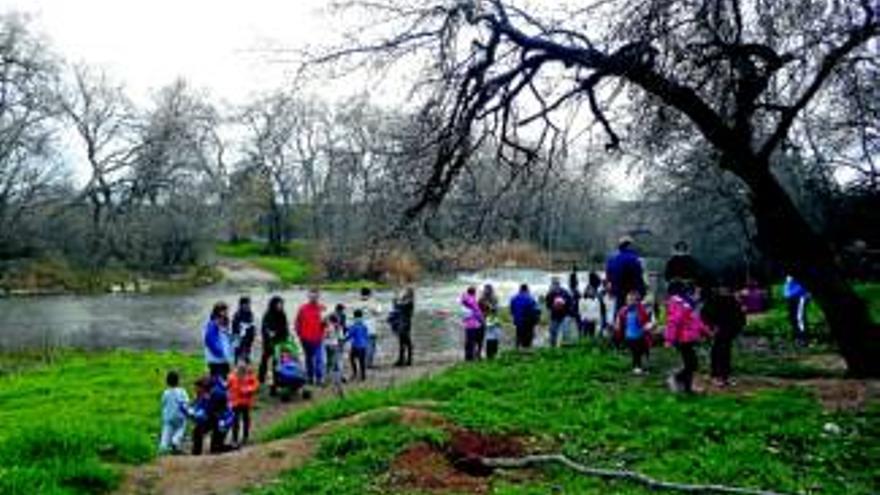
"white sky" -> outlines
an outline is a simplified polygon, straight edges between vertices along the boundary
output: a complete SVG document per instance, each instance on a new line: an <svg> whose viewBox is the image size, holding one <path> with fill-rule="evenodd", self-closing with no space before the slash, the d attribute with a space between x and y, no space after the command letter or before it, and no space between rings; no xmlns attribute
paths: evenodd
<svg viewBox="0 0 880 495"><path fill-rule="evenodd" d="M137 103L146 104L151 92L182 76L197 88L205 89L214 100L222 103L239 104L246 102L251 95L286 86L291 78L296 63L284 63L281 59L292 59L294 55L276 54L270 48L303 49L309 44L319 45L337 37L345 28L341 20L326 13L327 0L0 0L0 12L17 11L30 14L36 31L47 37L52 49L67 61L86 64L106 70L112 78L124 84L128 94ZM324 83L317 91L329 99L370 88L373 101L400 101L406 96L399 85L378 86L370 81L360 81L363 87L351 87L351 80L346 82ZM623 195L630 195L639 181L627 178L621 167L614 167L609 183ZM557 9L568 0L527 0L525 4L539 5L545 11Z"/></svg>

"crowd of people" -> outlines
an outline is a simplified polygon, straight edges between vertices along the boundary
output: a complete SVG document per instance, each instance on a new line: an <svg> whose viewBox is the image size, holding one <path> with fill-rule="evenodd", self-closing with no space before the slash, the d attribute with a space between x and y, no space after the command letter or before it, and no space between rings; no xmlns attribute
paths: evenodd
<svg viewBox="0 0 880 495"><path fill-rule="evenodd" d="M296 395L309 398L309 386L340 385L349 380L367 380L368 370L375 367L380 324L387 324L398 341L397 367L413 365L412 323L415 305L414 289L406 288L394 301L386 315L368 287L349 308L340 303L328 312L317 290L311 290L290 323L281 296L272 297L258 326L248 297L242 297L231 320L226 303L216 303L204 328L204 353L209 374L195 382L196 396L191 402L176 372L169 372L162 402L161 451L180 452L187 420L193 423L192 453L200 454L205 436L210 435L210 452L221 452L248 442L251 412L259 389L268 384L269 395L285 401ZM552 277L545 295L535 296L528 285L522 284L507 305L515 333L514 348L532 348L543 313L547 311L547 343L551 348L585 339L597 339L630 354L633 374L646 374L652 347L660 341L678 350L682 367L667 379L670 389L691 394L698 365L698 345L711 338L711 375L718 388L731 385L731 352L733 341L744 327L749 301L725 283L709 283L684 242L677 243L663 273L666 283L664 328L660 329L660 302L647 291L643 264L630 238L623 238L606 264L604 276L591 271L582 290L574 267L566 288L559 277ZM489 283L480 288L470 285L460 297L465 362L497 357L502 339L502 308L496 289ZM789 276L784 289L798 342L806 342L805 309L808 293ZM251 361L258 338L261 344L256 373Z"/></svg>
<svg viewBox="0 0 880 495"><path fill-rule="evenodd" d="M192 423L192 454L201 455L205 437L210 435L210 452L217 453L236 448L249 442L251 412L261 387L268 385L269 395L286 401L297 395L307 400L311 395L310 386L322 387L331 384L338 387L349 380L367 380L368 369L375 368L380 321L385 315L369 288L363 288L357 301L351 304L351 310L341 303L328 312L317 289L310 290L304 303L300 305L292 322L288 319L281 296L272 296L258 326L249 297L242 297L231 319L227 303L219 302L214 305L203 331L204 353L208 374L194 382L195 396L192 401L180 383L180 375L174 371L167 373L165 390L161 400L162 429L160 437L160 452L180 453L187 422ZM396 366L411 366L413 362L412 324L415 302L414 289L408 287L394 301L385 321L398 340L399 350ZM258 338L261 345L256 372L251 364Z"/></svg>

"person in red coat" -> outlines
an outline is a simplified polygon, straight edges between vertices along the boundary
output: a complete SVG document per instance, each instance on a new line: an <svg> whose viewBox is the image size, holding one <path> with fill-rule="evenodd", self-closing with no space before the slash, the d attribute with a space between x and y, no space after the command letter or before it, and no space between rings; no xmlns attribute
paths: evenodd
<svg viewBox="0 0 880 495"><path fill-rule="evenodd" d="M308 301L299 308L294 325L295 330L300 340L305 355L307 376L310 384L323 384L324 372L324 351L323 344L325 336L325 323L322 316L324 307L320 302L320 295L318 289L311 289L308 294Z"/></svg>

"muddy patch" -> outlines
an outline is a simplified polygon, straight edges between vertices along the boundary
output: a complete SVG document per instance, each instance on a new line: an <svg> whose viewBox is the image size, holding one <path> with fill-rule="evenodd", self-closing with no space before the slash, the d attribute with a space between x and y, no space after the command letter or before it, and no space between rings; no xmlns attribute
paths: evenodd
<svg viewBox="0 0 880 495"><path fill-rule="evenodd" d="M396 457L392 463L388 478L392 491L411 491L425 493L472 493L481 494L490 492L493 470L482 464L481 459L485 457L519 457L525 453L524 443L516 437L487 435L464 429L450 428L448 441L443 445L436 445L420 442L411 445ZM527 479L535 476L534 472L526 470L507 474L508 477Z"/></svg>
<svg viewBox="0 0 880 495"><path fill-rule="evenodd" d="M708 379L704 380L706 393L711 395L722 394L748 397L765 390L793 387L803 387L815 396L825 410L831 412L864 410L868 404L874 403L880 399L880 380L856 380L832 378L808 379L791 379L760 377L742 377L737 379L736 385L724 388L714 387Z"/></svg>

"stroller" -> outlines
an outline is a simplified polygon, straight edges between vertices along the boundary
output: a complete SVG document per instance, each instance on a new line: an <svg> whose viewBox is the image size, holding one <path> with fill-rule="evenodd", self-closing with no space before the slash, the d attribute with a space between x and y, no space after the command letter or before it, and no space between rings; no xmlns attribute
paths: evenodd
<svg viewBox="0 0 880 495"><path fill-rule="evenodd" d="M299 353L296 344L289 339L276 344L274 352L272 367L273 371L273 382L270 390L271 396L279 395L283 401L290 400L296 393L301 393L304 399L310 398L310 392L303 388L306 382L306 377L298 360Z"/></svg>

